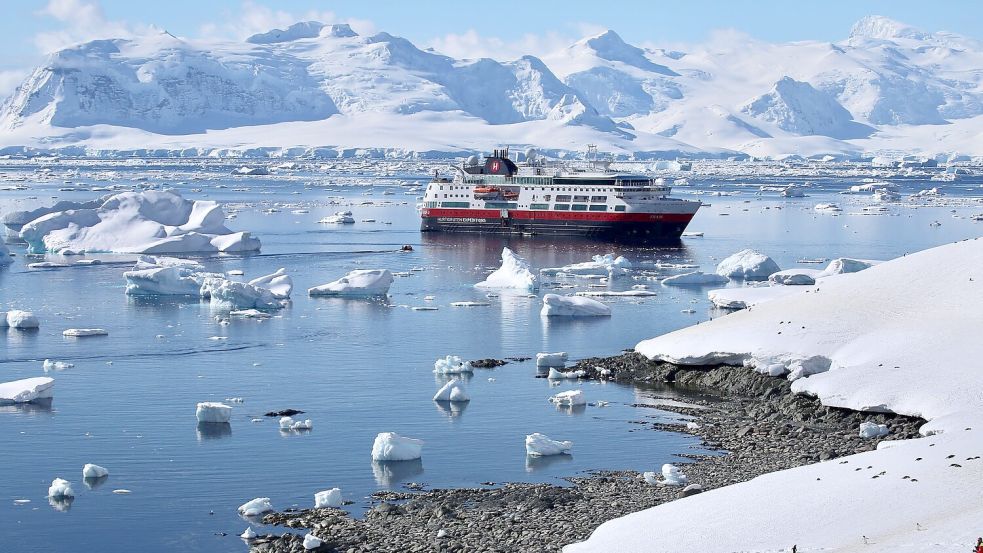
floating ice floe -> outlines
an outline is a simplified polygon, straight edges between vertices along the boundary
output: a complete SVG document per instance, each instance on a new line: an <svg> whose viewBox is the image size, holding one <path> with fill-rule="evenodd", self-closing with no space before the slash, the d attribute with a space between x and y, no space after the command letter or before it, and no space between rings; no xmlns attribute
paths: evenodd
<svg viewBox="0 0 983 553"><path fill-rule="evenodd" d="M544 353L536 353L536 367L563 367L568 359L568 356L566 352Z"/></svg>
<svg viewBox="0 0 983 553"><path fill-rule="evenodd" d="M457 301L449 303L452 307L484 307L492 305L487 302L473 301Z"/></svg>
<svg viewBox="0 0 983 553"><path fill-rule="evenodd" d="M265 311L261 311L257 309L247 309L245 310L233 310L229 312L229 315L233 317L251 318L258 319L267 319L273 317L270 313Z"/></svg>
<svg viewBox="0 0 983 553"><path fill-rule="evenodd" d="M260 241L246 232L233 232L224 226L225 215L217 202L184 200L177 192L163 191L123 192L112 196L96 208L78 209L49 213L27 223L20 229L20 235L28 244L28 251L32 253L53 252L57 253L108 252L116 253L235 252L260 250Z"/></svg>
<svg viewBox="0 0 983 553"><path fill-rule="evenodd" d="M196 415L198 421L206 423L228 423L231 417L232 407L219 402L201 402L197 404Z"/></svg>
<svg viewBox="0 0 983 553"><path fill-rule="evenodd" d="M470 362L462 360L459 356L452 355L448 355L443 358L437 359L434 365L434 373L441 374L452 374L469 373L473 372L473 368Z"/></svg>
<svg viewBox="0 0 983 553"><path fill-rule="evenodd" d="M247 527L240 535L241 539L251 540L257 538L257 534L251 527Z"/></svg>
<svg viewBox="0 0 983 553"><path fill-rule="evenodd" d="M63 336L68 337L83 337L106 336L109 334L107 330L100 328L71 328L63 331Z"/></svg>
<svg viewBox="0 0 983 553"><path fill-rule="evenodd" d="M716 269L716 274L730 278L749 280L766 280L770 274L780 271L780 267L767 255L752 249L744 249L728 257L719 263Z"/></svg>
<svg viewBox="0 0 983 553"><path fill-rule="evenodd" d="M475 285L475 287L484 288L514 289L532 292L538 289L539 284L537 276L531 271L527 261L506 247L502 252L502 262L501 267L489 275L486 280Z"/></svg>
<svg viewBox="0 0 983 553"><path fill-rule="evenodd" d="M5 317L0 321L0 325L21 330L34 329L39 328L39 320L32 312L19 310L12 310L5 313Z"/></svg>
<svg viewBox="0 0 983 553"><path fill-rule="evenodd" d="M470 397L465 388L460 380L455 379L448 382L437 392L433 398L434 401L440 401L461 402L470 401Z"/></svg>
<svg viewBox="0 0 983 553"><path fill-rule="evenodd" d="M48 371L64 370L75 366L71 363L59 361L54 361L46 358L43 362L43 370L47 372Z"/></svg>
<svg viewBox="0 0 983 553"><path fill-rule="evenodd" d="M85 464L82 470L82 474L83 478L101 478L105 477L109 475L109 471L105 468L101 466L93 464Z"/></svg>
<svg viewBox="0 0 983 553"><path fill-rule="evenodd" d="M385 296L394 280L393 274L388 270L354 270L336 281L308 289L309 296L338 296L361 297Z"/></svg>
<svg viewBox="0 0 983 553"><path fill-rule="evenodd" d="M0 403L27 403L47 399L53 397L53 389L54 379L49 377L33 377L30 378L0 383Z"/></svg>
<svg viewBox="0 0 983 553"><path fill-rule="evenodd" d="M556 316L575 317L598 316L611 316L611 309L607 305L592 299L580 296L563 296L555 294L546 294L543 298L543 307L541 311L541 316Z"/></svg>
<svg viewBox="0 0 983 553"><path fill-rule="evenodd" d="M231 171L231 175L244 176L262 176L271 175L268 169L264 167L256 167L242 166Z"/></svg>
<svg viewBox="0 0 983 553"><path fill-rule="evenodd" d="M48 490L48 497L53 499L72 498L75 496L74 492L69 481L61 478L55 478L51 483Z"/></svg>
<svg viewBox="0 0 983 553"><path fill-rule="evenodd" d="M332 489L316 492L314 496L314 504L315 508L338 508L342 507L343 503L342 493L340 488L332 488Z"/></svg>
<svg viewBox="0 0 983 553"><path fill-rule="evenodd" d="M859 437L868 439L883 437L889 435L889 430L886 424L878 424L873 422L865 421L860 424L859 431Z"/></svg>
<svg viewBox="0 0 983 553"><path fill-rule="evenodd" d="M280 430L291 431L312 430L313 427L311 419L307 419L302 421L296 420L288 416L284 416L279 419L279 426Z"/></svg>
<svg viewBox="0 0 983 553"><path fill-rule="evenodd" d="M268 289L276 299L288 299L292 291L293 284L290 276L286 274L286 268L279 268L276 272L249 281L248 285Z"/></svg>
<svg viewBox="0 0 983 553"><path fill-rule="evenodd" d="M526 436L525 440L526 454L535 457L565 454L569 454L573 446L573 441L560 441L554 440L543 434L539 433L534 433Z"/></svg>
<svg viewBox="0 0 983 553"><path fill-rule="evenodd" d="M576 292L576 296L593 297L648 297L655 296L658 294L652 291L641 289L635 289L631 290L620 291L604 290L593 290Z"/></svg>
<svg viewBox="0 0 983 553"><path fill-rule="evenodd" d="M245 516L257 516L274 510L269 497L263 497L251 500L238 507L238 514Z"/></svg>
<svg viewBox="0 0 983 553"><path fill-rule="evenodd" d="M305 550L311 550L316 549L322 546L322 540L318 538L312 533L307 533L303 539L302 545Z"/></svg>
<svg viewBox="0 0 983 553"><path fill-rule="evenodd" d="M694 271L668 277L661 280L661 285L674 286L692 286L715 285L725 284L729 281L727 277L713 273L704 273L700 271Z"/></svg>
<svg viewBox="0 0 983 553"><path fill-rule="evenodd" d="M587 404L583 391L579 390L568 390L555 395L548 400L555 405L572 407Z"/></svg>
<svg viewBox="0 0 983 553"><path fill-rule="evenodd" d="M208 297L212 306L221 309L235 310L254 309L278 309L283 307L270 290L247 283L232 281L222 278L205 278L199 291L202 298Z"/></svg>
<svg viewBox="0 0 983 553"><path fill-rule="evenodd" d="M769 282L779 285L812 285L816 283L815 279L821 276L823 272L815 269L789 269L776 272L768 276Z"/></svg>
<svg viewBox="0 0 983 553"><path fill-rule="evenodd" d="M598 276L606 276L612 278L627 275L632 267L632 263L622 256L616 256L613 254L606 254L604 255L594 255L591 261L568 265L556 268L545 268L540 270L540 273L546 275L553 275Z"/></svg>
<svg viewBox="0 0 983 553"><path fill-rule="evenodd" d="M580 370L566 372L562 372L551 366L547 377L549 380L568 379L577 379L583 377L586 371Z"/></svg>
<svg viewBox="0 0 983 553"><path fill-rule="evenodd" d="M374 441L372 451L372 459L375 461L403 461L420 459L422 455L422 450L424 443L422 440L404 437L394 432L385 432L377 435Z"/></svg>
<svg viewBox="0 0 983 553"><path fill-rule="evenodd" d="M820 212L836 213L842 211L839 205L835 203L818 203L814 208L815 211Z"/></svg>
<svg viewBox="0 0 983 553"><path fill-rule="evenodd" d="M332 215L325 217L318 221L319 223L330 224L353 224L356 222L351 211L340 211Z"/></svg>

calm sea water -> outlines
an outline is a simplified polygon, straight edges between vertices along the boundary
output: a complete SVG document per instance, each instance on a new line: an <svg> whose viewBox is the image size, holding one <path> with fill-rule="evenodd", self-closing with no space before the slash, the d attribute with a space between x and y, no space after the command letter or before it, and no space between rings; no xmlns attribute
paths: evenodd
<svg viewBox="0 0 983 553"><path fill-rule="evenodd" d="M417 481L436 488L508 481L553 482L589 469L654 470L700 448L688 435L648 430L634 421L679 420L669 413L638 406L670 391L590 382L551 383L536 376L534 362L514 362L494 370L476 370L468 383L472 402L452 412L429 399L444 381L432 374L433 360L449 353L468 358L532 356L541 351L568 351L572 358L616 354L641 340L717 316L706 299L706 288L662 288L654 279L666 272L645 269L608 284L615 291L649 283L657 297L612 299L613 317L594 320L543 320L540 299L505 294L491 300L472 286L497 265L503 244L513 248L537 268L560 266L612 251L639 262L694 263L709 272L720 258L746 247L760 248L786 269L800 259L844 256L883 259L983 233L983 224L967 218L983 211L978 181L948 185L944 206L890 207L887 215L856 215L871 199L836 194L856 181L817 180L808 198L786 199L726 180L704 180L677 191L681 197L696 193L712 206L702 209L688 229L706 233L672 248L626 248L574 240L512 239L420 234L412 186L427 174L374 175L369 171L232 179L225 168L170 167L165 175L147 168L117 168L117 183L140 186L164 182L194 199L220 199L239 213L229 226L252 231L263 240L262 254L203 259L209 271L243 270L247 279L286 267L296 283L292 304L268 321L236 320L221 326L207 304L183 300L138 300L125 296L122 273L133 264L129 256L101 256L105 264L49 270L27 270L21 245L14 265L0 270L0 308L32 309L42 320L39 332L0 331L0 382L41 375L45 357L76 365L56 373L52 407L0 406L0 529L4 551L245 551L236 535L249 524L236 515L236 506L255 497L270 497L275 507L312 506L315 491L339 486L356 516L367 507L369 493ZM59 199L91 198L106 192L58 190L80 183L105 185L95 180L102 166L37 183L33 166L5 168L4 179L23 177L29 189L0 191L0 212L38 206ZM408 274L396 279L388 302L308 298L306 288L336 279L355 268L386 268ZM373 437L386 430L426 440L422 462L379 466L369 459ZM196 426L195 403L241 396L228 429L218 432ZM532 431L575 442L572 456L527 460L522 439ZM315 423L311 433L282 433L264 411L299 408ZM607 400L611 405L569 411L551 406L547 397L570 388L582 388L590 401ZM49 505L45 491L56 475L71 480L77 496L71 505ZM109 468L109 480L91 489L81 479L82 464L92 462ZM60 333L68 327L104 327L111 333L106 338L66 339ZM340 209L352 209L358 224L328 227L316 221ZM822 201L838 201L845 210L839 217L815 213L811 207ZM597 280L569 280L565 293L586 289ZM909 193L938 184L906 180L899 184ZM448 304L462 300L489 301L488 307L456 308ZM402 244L412 244L413 253L398 253ZM422 305L437 306L437 311L412 311Z"/></svg>

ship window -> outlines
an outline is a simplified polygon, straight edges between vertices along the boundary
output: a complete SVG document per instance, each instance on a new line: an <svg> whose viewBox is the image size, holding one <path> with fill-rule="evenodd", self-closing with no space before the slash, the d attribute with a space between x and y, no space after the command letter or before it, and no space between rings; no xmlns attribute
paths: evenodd
<svg viewBox="0 0 983 553"><path fill-rule="evenodd" d="M534 203L530 204L530 209L535 210L545 210L549 209L549 205L544 203Z"/></svg>
<svg viewBox="0 0 983 553"><path fill-rule="evenodd" d="M544 200L548 202L551 201L551 196L552 195L548 194L544 196Z"/></svg>
<svg viewBox="0 0 983 553"><path fill-rule="evenodd" d="M571 196L569 195L559 195L555 198L557 202L570 202L571 200Z"/></svg>
<svg viewBox="0 0 983 553"><path fill-rule="evenodd" d="M606 211L608 207L604 204L595 204L589 206L589 210L592 211Z"/></svg>
<svg viewBox="0 0 983 553"><path fill-rule="evenodd" d="M573 204L572 207L572 211L587 211L588 206L585 204Z"/></svg>
<svg viewBox="0 0 983 553"><path fill-rule="evenodd" d="M606 196L592 196L591 198L591 202L606 202L607 200Z"/></svg>
<svg viewBox="0 0 983 553"><path fill-rule="evenodd" d="M577 195L573 197L573 201L576 202L588 202L588 196L582 195Z"/></svg>
<svg viewBox="0 0 983 553"><path fill-rule="evenodd" d="M622 212L623 212L626 210L626 206L624 205L616 205L615 207L615 211Z"/></svg>
<svg viewBox="0 0 983 553"><path fill-rule="evenodd" d="M557 210L566 211L570 210L570 206L567 204L558 204L554 205L554 210Z"/></svg>

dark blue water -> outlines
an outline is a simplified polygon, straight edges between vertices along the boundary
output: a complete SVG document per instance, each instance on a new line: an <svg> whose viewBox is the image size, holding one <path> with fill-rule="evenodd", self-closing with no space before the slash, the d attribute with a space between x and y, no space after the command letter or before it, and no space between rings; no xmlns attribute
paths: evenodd
<svg viewBox="0 0 983 553"><path fill-rule="evenodd" d="M363 511L370 493L417 481L435 487L514 481L555 481L588 469L653 470L699 448L689 435L648 430L631 421L674 420L671 414L636 406L663 392L613 384L568 382L553 387L528 360L474 373L468 384L473 401L454 413L429 399L444 381L432 374L433 360L450 353L469 358L531 356L540 351L568 351L572 358L616 354L641 340L713 317L704 289L661 288L656 280L665 270L641 270L609 284L616 291L647 283L657 297L611 299L613 317L594 320L545 320L540 317L541 299L506 295L490 299L472 286L496 265L506 243L537 268L559 266L612 250L638 262L695 263L710 272L718 259L745 247L759 248L787 269L803 258L847 256L880 259L983 233L983 225L967 217L982 212L978 183L950 184L942 205L893 206L887 215L856 215L870 198L836 194L856 181L819 180L808 198L788 200L725 180L697 180L678 194L740 192L733 196L697 196L713 205L700 211L688 230L706 233L672 248L622 248L586 242L420 235L411 185L427 178L430 168L396 168L384 175L369 165L250 179L231 179L225 167L178 166L122 168L112 164L70 171L60 166L42 183L30 165L1 170L4 180L30 189L0 191L0 213L64 199L92 198L105 191L59 191L77 184L105 186L98 176L112 170L118 186L172 185L190 198L220 199L239 213L229 226L252 231L264 241L261 255L203 259L209 271L244 270L247 279L286 267L296 283L292 304L268 321L236 320L221 326L208 305L192 301L137 301L122 294L130 257L104 256L104 265L47 270L27 270L21 245L14 265L0 271L0 308L32 309L42 320L39 332L0 331L0 382L41 375L45 357L76 364L55 374L55 397L49 409L30 406L0 407L0 530L6 551L98 550L103 551L244 551L237 534L248 524L236 515L236 506L255 497L270 497L275 507L312 506L315 491L340 486L354 513ZM333 280L355 268L384 268L409 274L396 279L388 302L307 298L306 288ZM374 465L369 455L374 435L387 430L426 440L422 462L390 466ZM228 432L199 429L193 416L196 402L242 396ZM572 456L532 461L524 455L523 436L534 431L575 442ZM299 408L315 423L310 433L284 434L264 411ZM611 405L572 411L554 408L546 398L569 388L582 388L590 401L607 400ZM52 508L45 496L52 477L70 479L77 496L67 511ZM91 491L81 480L81 465L92 462L110 469L109 481ZM106 338L66 339L60 333L68 327L104 327L111 333ZM352 209L359 224L329 227L316 221L340 209ZM839 217L816 213L811 208L820 201L837 201L845 210ZM462 300L488 300L489 307L454 308L449 303ZM902 185L909 192L939 184L906 180ZM598 281L573 279L569 294ZM420 305L436 305L438 311L413 311ZM412 244L413 253L398 253L402 244Z"/></svg>

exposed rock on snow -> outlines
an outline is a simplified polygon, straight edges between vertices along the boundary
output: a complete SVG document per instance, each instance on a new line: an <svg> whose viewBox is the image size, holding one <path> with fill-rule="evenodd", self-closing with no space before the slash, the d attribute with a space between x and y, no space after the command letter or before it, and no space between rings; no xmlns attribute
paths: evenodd
<svg viewBox="0 0 983 553"><path fill-rule="evenodd" d="M677 275L671 276L661 280L661 285L678 286L692 286L715 285L727 284L728 278L724 276L712 273L708 274L700 271L695 271Z"/></svg>
<svg viewBox="0 0 983 553"><path fill-rule="evenodd" d="M231 252L254 251L260 249L260 241L250 236L248 232L233 232L224 226L225 215L217 202L185 200L176 192L144 191L120 193L110 197L97 208L70 210L50 213L27 223L20 229L20 235L28 244L28 251L32 253L53 252L57 253L108 252L116 253Z"/></svg>
<svg viewBox="0 0 983 553"><path fill-rule="evenodd" d="M109 475L109 471L103 467L93 464L85 464L82 470L82 474L83 478L101 478L105 477Z"/></svg>
<svg viewBox="0 0 983 553"><path fill-rule="evenodd" d="M448 355L443 358L436 360L434 366L434 373L441 374L452 374L469 373L473 372L473 368L470 362L462 360L459 356L452 355Z"/></svg>
<svg viewBox="0 0 983 553"><path fill-rule="evenodd" d="M527 261L506 247L502 252L502 263L501 267L489 275L486 280L474 285L479 288L491 288L514 289L532 292L538 288L539 284L537 276L531 271Z"/></svg>
<svg viewBox="0 0 983 553"><path fill-rule="evenodd" d="M433 398L434 401L440 401L461 402L470 401L470 397L465 388L460 380L455 379L448 382L437 392Z"/></svg>
<svg viewBox="0 0 983 553"><path fill-rule="evenodd" d="M586 400L583 391L579 390L568 390L555 395L550 398L550 402L556 405L561 406L573 407L580 405L586 405Z"/></svg>
<svg viewBox="0 0 983 553"><path fill-rule="evenodd" d="M554 316L575 317L600 316L611 316L611 309L607 305L592 299L580 296L563 296L555 294L547 294L543 296L543 307L540 315L548 317Z"/></svg>
<svg viewBox="0 0 983 553"><path fill-rule="evenodd" d="M264 497L251 500L238 507L238 512L240 515L249 517L261 515L274 510L269 498Z"/></svg>
<svg viewBox="0 0 983 553"><path fill-rule="evenodd" d="M568 359L568 356L566 352L558 352L554 353L536 353L536 367L563 367Z"/></svg>
<svg viewBox="0 0 983 553"><path fill-rule="evenodd" d="M8 382L0 383L0 403L26 403L53 397L53 389L54 379L47 377L35 377Z"/></svg>
<svg viewBox="0 0 983 553"><path fill-rule="evenodd" d="M340 488L332 488L332 489L316 492L314 496L314 503L315 508L338 508L342 507L343 503L342 493Z"/></svg>
<svg viewBox="0 0 983 553"><path fill-rule="evenodd" d="M197 404L196 415L198 422L209 423L228 423L231 417L232 407L218 402L202 402Z"/></svg>
<svg viewBox="0 0 983 553"><path fill-rule="evenodd" d="M385 432L377 435L373 444L372 453L372 459L375 461L404 461L420 459L422 455L422 448L424 444L423 440L403 437L396 433L392 432Z"/></svg>
<svg viewBox="0 0 983 553"><path fill-rule="evenodd" d="M779 266L767 255L752 249L744 249L730 256L719 263L716 269L717 274L725 277L748 280L765 280L771 274L780 270Z"/></svg>
<svg viewBox="0 0 983 553"><path fill-rule="evenodd" d="M349 296L360 297L385 296L393 282L394 278L391 272L387 270L353 270L343 277L330 283L308 289L310 296Z"/></svg>
<svg viewBox="0 0 983 553"><path fill-rule="evenodd" d="M534 433L526 436L525 443L526 451L527 455L535 457L565 454L569 454L573 446L573 441L556 441L541 433Z"/></svg>

